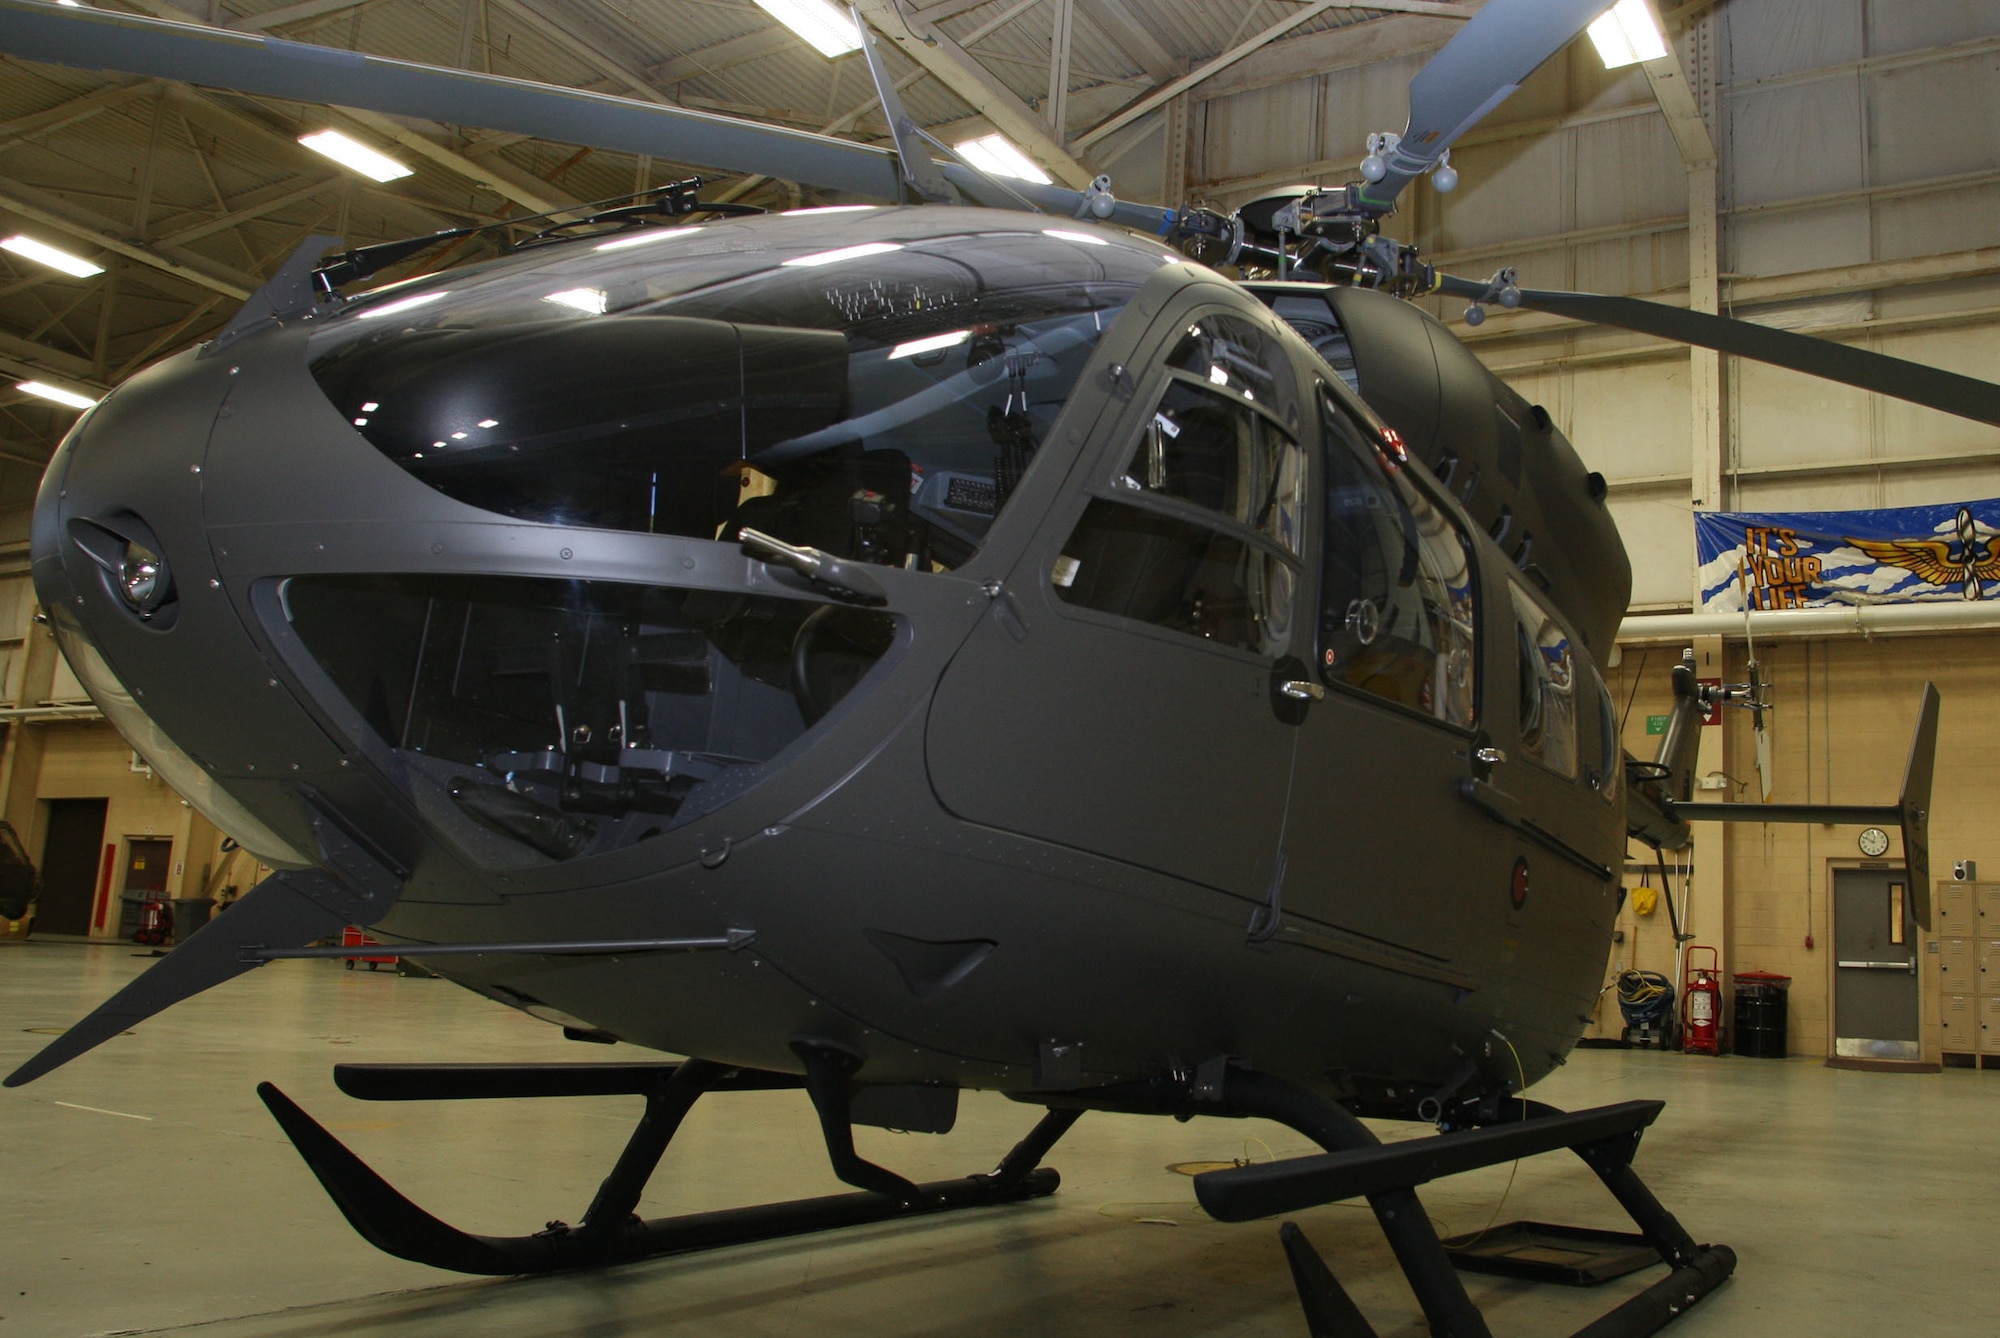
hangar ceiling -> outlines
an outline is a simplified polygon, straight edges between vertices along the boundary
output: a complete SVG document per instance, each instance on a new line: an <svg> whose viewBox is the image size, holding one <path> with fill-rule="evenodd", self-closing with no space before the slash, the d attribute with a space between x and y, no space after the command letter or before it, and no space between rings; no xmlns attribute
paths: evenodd
<svg viewBox="0 0 2000 1338"><path fill-rule="evenodd" d="M13 388L35 377L96 394L156 358L212 333L291 249L312 232L336 232L354 245L605 199L695 173L689 166L488 131L238 95L171 81L81 71L0 58L0 226L88 258L105 272L79 279L0 252L0 457L39 467L75 414ZM1441 43L1479 4L1399 0L1360 7L1317 0L1257 0L1246 6L1117 0L862 0L861 8L885 34L888 66L913 117L949 143L999 128L1059 177L1079 186L1161 132L1159 108L1198 72L1209 77L1258 56L1280 70ZM877 141L888 138L863 65L853 56L827 60L749 0L298 0L131 0L99 7L581 88ZM298 136L331 126L400 157L414 174L380 185L303 149ZM703 195L789 208L816 199L783 182L711 175ZM498 243L476 237L447 256L462 260ZM1160 191L1157 150L1141 174Z"/></svg>

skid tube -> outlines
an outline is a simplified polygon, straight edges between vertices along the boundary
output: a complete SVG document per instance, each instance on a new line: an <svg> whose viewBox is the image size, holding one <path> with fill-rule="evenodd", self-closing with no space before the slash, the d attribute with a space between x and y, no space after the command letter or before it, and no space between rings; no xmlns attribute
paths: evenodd
<svg viewBox="0 0 2000 1338"><path fill-rule="evenodd" d="M1384 1145L1351 1111L1277 1078L1220 1065L1220 1072L1075 1092L1034 1094L1054 1110L1100 1109L1140 1113L1266 1118L1285 1125L1327 1148L1327 1153L1204 1173L1193 1177L1198 1201L1218 1221L1242 1222L1365 1196L1436 1338L1492 1338L1484 1316L1473 1303L1414 1190L1430 1180L1561 1148L1570 1148L1597 1174L1671 1272L1577 1332L1573 1338L1636 1338L1655 1333L1725 1281L1735 1269L1736 1255L1727 1245L1698 1245L1631 1168L1642 1132L1663 1110L1663 1101L1635 1101L1570 1113L1520 1098L1453 1111L1457 1131ZM1279 1236L1312 1338L1377 1338L1376 1332L1295 1222L1284 1222Z"/></svg>
<svg viewBox="0 0 2000 1338"><path fill-rule="evenodd" d="M341 1212L362 1237L386 1253L446 1270L483 1275L522 1275L591 1268L957 1209L1024 1201L1054 1193L1061 1177L1039 1161L1082 1114L1075 1110L1050 1110L992 1172L917 1185L858 1157L853 1151L847 1105L848 1058L828 1048L801 1047L808 1077L729 1067L693 1058L679 1064L409 1065L341 1065L335 1081L348 1095L374 1100L459 1099L637 1094L646 1097L645 1109L625 1148L577 1226L555 1221L536 1234L504 1237L473 1234L448 1225L406 1198L274 1085L262 1082L257 1093ZM646 1220L635 1215L640 1196L683 1118L702 1094L713 1091L796 1089L803 1085L815 1102L839 1178L864 1187L859 1192Z"/></svg>

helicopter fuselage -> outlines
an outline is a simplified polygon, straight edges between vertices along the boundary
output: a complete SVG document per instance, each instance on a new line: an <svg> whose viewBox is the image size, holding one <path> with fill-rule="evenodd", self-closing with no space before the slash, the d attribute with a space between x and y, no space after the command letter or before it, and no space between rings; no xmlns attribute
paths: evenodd
<svg viewBox="0 0 2000 1338"><path fill-rule="evenodd" d="M1254 293L1125 233L930 207L732 222L657 244L575 239L398 286L168 360L125 383L77 425L49 469L34 522L36 588L79 675L136 748L216 823L274 866L323 864L328 822L401 888L373 933L405 945L755 936L735 950L432 958L441 975L586 1035L764 1069L796 1071L799 1039L862 1055L861 1082L1044 1091L1196 1069L1222 1055L1385 1113L1438 1093L1519 1087L1561 1061L1589 1018L1615 913L1625 831L1621 753L1597 663L1622 613L1630 571L1595 484L1555 430L1418 310L1380 294L1272 284ZM839 558L880 589L810 579L745 551L744 528Z"/></svg>

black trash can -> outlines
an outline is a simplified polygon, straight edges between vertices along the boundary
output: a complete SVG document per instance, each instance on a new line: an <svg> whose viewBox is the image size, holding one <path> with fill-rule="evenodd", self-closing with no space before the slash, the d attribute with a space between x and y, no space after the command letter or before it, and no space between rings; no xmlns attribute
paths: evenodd
<svg viewBox="0 0 2000 1338"><path fill-rule="evenodd" d="M1734 1016L1735 1053L1745 1057L1786 1058L1787 1002L1790 977L1774 973L1753 971L1735 974L1733 980L1735 993Z"/></svg>
<svg viewBox="0 0 2000 1338"><path fill-rule="evenodd" d="M215 899L203 897L189 898L176 898L171 901L174 917L174 936L177 943L184 942L195 932L208 922L215 906Z"/></svg>

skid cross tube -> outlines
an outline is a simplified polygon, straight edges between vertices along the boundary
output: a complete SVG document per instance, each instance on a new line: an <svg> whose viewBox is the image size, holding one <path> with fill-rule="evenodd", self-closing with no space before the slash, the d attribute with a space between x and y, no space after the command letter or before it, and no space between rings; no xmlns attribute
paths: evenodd
<svg viewBox="0 0 2000 1338"><path fill-rule="evenodd" d="M555 1221L531 1236L480 1236L451 1227L401 1194L270 1082L258 1085L258 1094L344 1216L363 1238L387 1253L447 1270L484 1275L532 1274L602 1266L955 1209L1023 1201L1054 1193L1061 1177L1038 1163L1082 1112L1051 1109L991 1172L916 1185L854 1156L846 1117L847 1067L815 1055L807 1079L690 1059L682 1063L494 1065L340 1065L335 1080L348 1095L374 1100L462 1099L639 1094L647 1099L639 1123L577 1226ZM882 1189L651 1220L635 1214L641 1195L688 1110L705 1093L818 1086L812 1094L842 1178L859 1166L879 1173ZM853 1162L840 1167L841 1144Z"/></svg>

